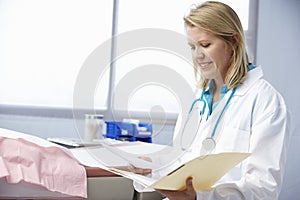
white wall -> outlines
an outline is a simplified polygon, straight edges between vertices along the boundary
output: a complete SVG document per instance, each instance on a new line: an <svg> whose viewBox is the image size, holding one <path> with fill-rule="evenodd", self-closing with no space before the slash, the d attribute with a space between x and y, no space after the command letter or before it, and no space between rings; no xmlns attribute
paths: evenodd
<svg viewBox="0 0 300 200"><path fill-rule="evenodd" d="M300 66L299 62L300 54L300 0L259 0L257 47L257 64L262 66L263 68L266 79L270 81L281 93L284 97L291 112L292 121L293 125L292 130L292 134L290 142L288 158L283 188L280 197L280 199L288 200L299 199L300 193L300 175L300 158L299 154L300 150L300 125L299 121L300 105L299 101L300 97L298 80L300 80Z"/></svg>

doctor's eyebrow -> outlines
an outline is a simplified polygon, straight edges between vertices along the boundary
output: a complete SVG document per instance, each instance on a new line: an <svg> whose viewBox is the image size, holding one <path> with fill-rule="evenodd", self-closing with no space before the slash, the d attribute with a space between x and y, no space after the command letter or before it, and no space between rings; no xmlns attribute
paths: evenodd
<svg viewBox="0 0 300 200"><path fill-rule="evenodd" d="M211 42L207 40L203 40L198 42L195 44L196 43L192 43L188 42L188 45L192 48L199 45L203 47L207 47L213 42Z"/></svg>
<svg viewBox="0 0 300 200"><path fill-rule="evenodd" d="M207 44L208 43L212 43L212 41L207 39L201 39L203 40L194 41L192 40L188 41L188 44L191 45L199 44L200 45L204 43Z"/></svg>

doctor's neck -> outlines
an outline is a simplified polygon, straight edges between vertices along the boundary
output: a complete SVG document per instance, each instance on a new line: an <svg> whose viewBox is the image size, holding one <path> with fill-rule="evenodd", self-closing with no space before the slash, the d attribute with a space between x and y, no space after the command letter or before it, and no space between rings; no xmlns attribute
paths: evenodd
<svg viewBox="0 0 300 200"><path fill-rule="evenodd" d="M216 78L212 80L214 85L214 89L216 90L220 90L220 89L224 84L224 82L222 78L218 79L220 78Z"/></svg>
<svg viewBox="0 0 300 200"><path fill-rule="evenodd" d="M214 79L212 80L213 82L213 95L212 93L213 97L213 103L217 102L220 96L220 92L221 88L224 84L223 80Z"/></svg>

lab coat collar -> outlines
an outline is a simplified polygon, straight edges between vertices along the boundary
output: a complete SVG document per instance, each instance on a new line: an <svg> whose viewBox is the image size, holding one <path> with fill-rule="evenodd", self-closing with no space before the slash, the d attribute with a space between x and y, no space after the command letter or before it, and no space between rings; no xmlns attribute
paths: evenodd
<svg viewBox="0 0 300 200"><path fill-rule="evenodd" d="M248 90L249 89L254 85L257 80L262 78L263 76L263 71L261 67L260 66L256 66L256 67L250 69L252 70L248 71L247 77L243 83L237 87L236 91L235 92L234 96L243 96ZM204 90L204 93L209 94L209 91L211 82L209 82L208 87L207 86ZM201 89L199 92L198 90L197 96L200 96L200 91L202 92L202 90ZM225 88L227 91L226 85Z"/></svg>
<svg viewBox="0 0 300 200"><path fill-rule="evenodd" d="M212 95L215 88L214 83L212 80L209 80L208 85L204 90L204 94L205 96L210 95ZM220 92L221 94L225 94L229 91L228 90L225 84L224 83L221 87Z"/></svg>
<svg viewBox="0 0 300 200"><path fill-rule="evenodd" d="M236 91L234 95L237 96L242 96L255 84L257 80L262 78L263 76L263 72L261 67L255 67L255 68L249 71L247 75L247 77L243 83L237 87Z"/></svg>

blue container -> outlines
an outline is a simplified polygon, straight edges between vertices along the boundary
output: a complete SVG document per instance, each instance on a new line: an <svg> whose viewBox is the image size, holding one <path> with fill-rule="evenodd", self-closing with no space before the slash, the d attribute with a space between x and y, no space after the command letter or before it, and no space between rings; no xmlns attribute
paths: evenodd
<svg viewBox="0 0 300 200"><path fill-rule="evenodd" d="M152 143L152 124L148 123L139 123L139 127L135 127L137 126L133 123L123 122L106 121L106 133L105 137L124 141L141 141L145 142Z"/></svg>
<svg viewBox="0 0 300 200"><path fill-rule="evenodd" d="M148 123L141 123L143 122L139 123L138 130L134 136L135 137L137 141L147 142L148 143L152 143L152 124Z"/></svg>
<svg viewBox="0 0 300 200"><path fill-rule="evenodd" d="M128 138L129 141L135 141L132 137L136 134L137 130L136 125L134 124L129 123L125 122L120 122L106 121L106 137L109 138L116 139L120 139L125 140L125 138Z"/></svg>
<svg viewBox="0 0 300 200"><path fill-rule="evenodd" d="M139 127L136 129L138 130L134 136L140 138L145 138L152 137L152 124L148 123L141 123L143 122L139 123Z"/></svg>

